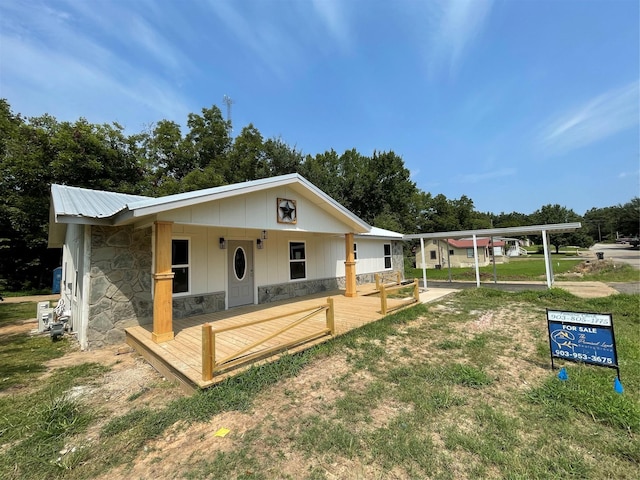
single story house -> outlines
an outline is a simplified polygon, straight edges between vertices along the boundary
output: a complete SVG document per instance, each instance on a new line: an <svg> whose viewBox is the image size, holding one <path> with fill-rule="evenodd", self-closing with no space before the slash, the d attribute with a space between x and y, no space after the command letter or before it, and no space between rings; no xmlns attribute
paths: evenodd
<svg viewBox="0 0 640 480"><path fill-rule="evenodd" d="M346 296L356 296L356 284L373 282L375 273L401 271L404 275L402 234L372 227L298 174L280 176L156 198L56 185L51 186L49 248L62 248L61 295L71 313L70 325L84 350L124 342L126 326L153 323L153 339L158 343L173 339L172 319L219 311L243 305L264 303L343 288Z"/></svg>
<svg viewBox="0 0 640 480"><path fill-rule="evenodd" d="M473 239L434 239L424 244L424 260L426 268L471 267L475 266ZM508 260L504 253L505 241L494 239L493 243L490 237L476 239L479 266L484 266L490 264L492 260L492 255L495 255L497 264ZM422 252L419 247L416 251L416 268L423 268Z"/></svg>

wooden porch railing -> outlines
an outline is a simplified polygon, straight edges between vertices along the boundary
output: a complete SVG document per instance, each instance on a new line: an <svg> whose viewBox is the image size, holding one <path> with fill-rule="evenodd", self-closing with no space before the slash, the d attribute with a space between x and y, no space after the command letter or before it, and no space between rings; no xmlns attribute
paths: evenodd
<svg viewBox="0 0 640 480"><path fill-rule="evenodd" d="M212 380L215 373L265 356L269 354L292 346L301 344L325 335L335 336L334 299L328 298L326 303L313 307L263 319L253 321L238 325L215 329L208 322L202 326L202 378L205 382ZM216 334L265 323L288 317L300 315L306 312L306 314L289 324L266 336L244 347L220 360L216 360ZM288 342L267 348L245 355L249 351L299 325L322 312L326 314L326 327Z"/></svg>
<svg viewBox="0 0 640 480"><path fill-rule="evenodd" d="M419 302L419 279L414 279L413 283L405 284L400 284L393 286L386 286L383 284L380 285L381 313L385 315L390 312L404 307L410 304ZM390 292L401 290L407 288L412 288L412 296L410 302L405 302L392 308L388 307L387 297Z"/></svg>
<svg viewBox="0 0 640 480"><path fill-rule="evenodd" d="M374 275L376 287L376 290L380 291L382 285L388 285L386 286L395 285L400 285L402 282L402 276L400 271L395 271L397 272L392 272L384 274L377 273ZM394 280L392 282L384 281L389 278L391 278Z"/></svg>

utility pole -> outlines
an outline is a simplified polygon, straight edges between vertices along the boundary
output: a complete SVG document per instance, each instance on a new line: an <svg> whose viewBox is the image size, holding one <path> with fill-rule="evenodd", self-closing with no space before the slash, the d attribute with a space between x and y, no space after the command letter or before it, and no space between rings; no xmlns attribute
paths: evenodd
<svg viewBox="0 0 640 480"><path fill-rule="evenodd" d="M223 97L223 101L226 105L227 116L228 130L228 134L230 138L232 134L231 110L232 104L234 103L232 99L227 95L225 94Z"/></svg>

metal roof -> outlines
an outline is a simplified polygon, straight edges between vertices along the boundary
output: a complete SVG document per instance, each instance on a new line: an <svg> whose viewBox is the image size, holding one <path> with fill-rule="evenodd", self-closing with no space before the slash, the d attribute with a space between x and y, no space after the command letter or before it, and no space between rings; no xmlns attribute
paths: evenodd
<svg viewBox="0 0 640 480"><path fill-rule="evenodd" d="M371 231L371 226L298 174L290 174L172 195L156 198L124 194L57 185L52 185L52 220L59 224L73 223L115 225L121 225L143 217L175 209L228 198L277 187L286 186L306 197L329 214L339 218L353 229L354 233L366 233Z"/></svg>
<svg viewBox="0 0 640 480"><path fill-rule="evenodd" d="M399 240L403 240L403 234L396 232L376 227L371 227L369 232L356 235L359 237L370 238L393 238Z"/></svg>
<svg viewBox="0 0 640 480"><path fill-rule="evenodd" d="M51 187L51 195L56 221L61 221L64 223L75 223L70 221L64 222L64 219L70 220L74 218L86 218L103 219L112 217L124 208L129 203L147 200L149 197L88 189L62 185L53 184Z"/></svg>
<svg viewBox="0 0 640 480"><path fill-rule="evenodd" d="M442 232L426 233L418 234L404 235L404 240L417 239L457 239L475 236L492 237L508 235L535 235L539 234L543 231L550 233L565 233L572 232L582 227L580 222L525 226L501 228L470 230Z"/></svg>

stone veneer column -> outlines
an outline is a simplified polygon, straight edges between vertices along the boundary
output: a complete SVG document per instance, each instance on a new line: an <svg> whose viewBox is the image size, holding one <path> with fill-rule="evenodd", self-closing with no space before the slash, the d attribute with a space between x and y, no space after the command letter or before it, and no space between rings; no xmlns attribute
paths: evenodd
<svg viewBox="0 0 640 480"><path fill-rule="evenodd" d="M134 230L132 226L119 227L101 226L91 226L90 286L88 296L88 316L87 335L88 349L102 348L107 345L119 344L125 341L125 328L152 322L151 284L151 267L152 263L151 250L152 239L151 228Z"/></svg>
<svg viewBox="0 0 640 480"><path fill-rule="evenodd" d="M173 280L174 274L172 270L172 232L173 222L163 222L157 221L155 224L155 271L153 276L154 280L153 319L153 327L152 340L157 343L168 341L174 339L174 334L172 326L172 300Z"/></svg>

